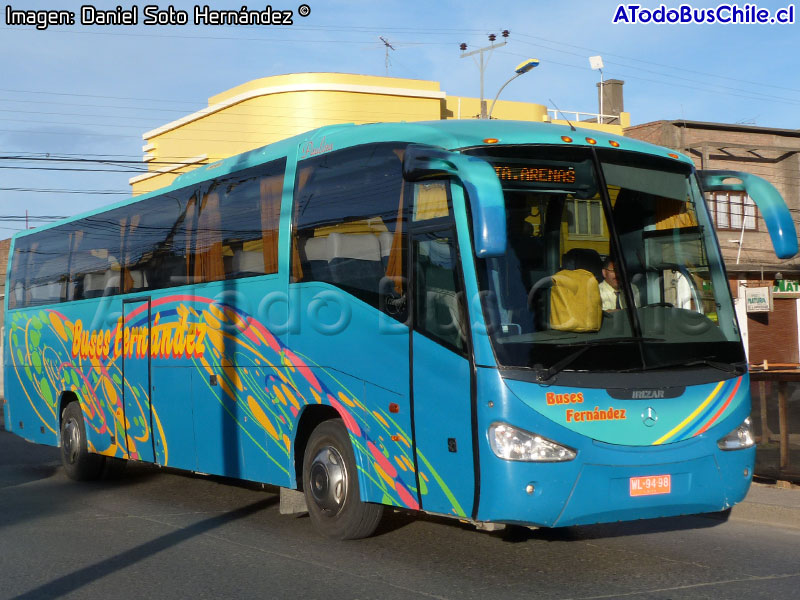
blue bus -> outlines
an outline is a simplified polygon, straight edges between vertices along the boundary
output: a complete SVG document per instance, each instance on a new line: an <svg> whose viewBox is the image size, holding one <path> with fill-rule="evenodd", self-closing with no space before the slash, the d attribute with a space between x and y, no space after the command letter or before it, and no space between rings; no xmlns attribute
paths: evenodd
<svg viewBox="0 0 800 600"><path fill-rule="evenodd" d="M32 442L60 447L66 474L77 480L97 478L130 460L279 486L283 512L307 511L321 534L342 540L372 535L386 506L449 516L489 529L505 524L551 527L722 511L743 499L751 482L755 456L746 358L718 243L702 191L744 189L756 201L780 258L797 253L796 234L784 201L770 183L743 172L696 172L689 158L636 140L553 124L493 121L435 122L329 126L188 172L167 188L15 236L8 266L4 347L6 429Z"/></svg>

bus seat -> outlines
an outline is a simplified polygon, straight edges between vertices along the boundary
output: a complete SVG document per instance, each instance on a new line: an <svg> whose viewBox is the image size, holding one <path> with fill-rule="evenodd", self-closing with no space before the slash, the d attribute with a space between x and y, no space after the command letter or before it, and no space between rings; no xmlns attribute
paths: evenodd
<svg viewBox="0 0 800 600"><path fill-rule="evenodd" d="M449 245L445 243L432 243L424 245L420 248L420 252L423 256L427 256L431 264L450 270L454 268L454 263L452 253Z"/></svg>
<svg viewBox="0 0 800 600"><path fill-rule="evenodd" d="M129 269L128 272L132 280L132 287L130 291L137 291L142 290L147 288L147 279L146 275L143 270L139 269Z"/></svg>
<svg viewBox="0 0 800 600"><path fill-rule="evenodd" d="M589 248L572 248L563 255L562 260L562 268L570 270L584 269L594 275L598 282L603 281L602 272L602 260L599 254L596 250Z"/></svg>
<svg viewBox="0 0 800 600"><path fill-rule="evenodd" d="M108 269L106 272L104 282L103 295L112 295L120 292L121 286L121 279L120 272L115 269Z"/></svg>
<svg viewBox="0 0 800 600"><path fill-rule="evenodd" d="M330 275L329 262L331 257L328 248L328 237L314 237L306 240L302 248L302 252L305 257L303 264L303 270L308 272L307 279L319 281L331 281Z"/></svg>
<svg viewBox="0 0 800 600"><path fill-rule="evenodd" d="M62 284L59 282L46 282L39 284L33 284L29 286L31 302L37 304L56 302L61 301Z"/></svg>
<svg viewBox="0 0 800 600"><path fill-rule="evenodd" d="M384 273L388 265L394 238L394 233L387 231L379 233L378 238L380 249L380 255Z"/></svg>
<svg viewBox="0 0 800 600"><path fill-rule="evenodd" d="M187 285L195 282L195 277L188 275L169 275L169 285L172 286Z"/></svg>
<svg viewBox="0 0 800 600"><path fill-rule="evenodd" d="M264 273L264 260L262 251L253 251L237 250L233 255L231 262L231 270L233 274L240 275L252 275Z"/></svg>
<svg viewBox="0 0 800 600"><path fill-rule="evenodd" d="M106 274L104 270L103 272L94 272L86 273L83 277L83 289L82 298L93 298L102 296L105 289Z"/></svg>
<svg viewBox="0 0 800 600"><path fill-rule="evenodd" d="M166 287L190 284L195 282L195 278L187 273L187 257L171 253L164 253L156 256L145 265L144 281L151 287Z"/></svg>
<svg viewBox="0 0 800 600"><path fill-rule="evenodd" d="M427 304L425 311L425 326L427 331L435 332L437 336L460 348L464 346L466 335L464 320L461 316L461 310L457 294L454 290L428 287Z"/></svg>
<svg viewBox="0 0 800 600"><path fill-rule="evenodd" d="M119 271L108 267L105 271L86 273L83 278L83 298L93 298L119 293L121 280Z"/></svg>
<svg viewBox="0 0 800 600"><path fill-rule="evenodd" d="M14 297L16 304L13 306L23 306L25 296L23 284L19 280L14 287Z"/></svg>
<svg viewBox="0 0 800 600"><path fill-rule="evenodd" d="M419 244L418 268L424 280L425 297L424 316L426 330L462 349L466 337L465 324L454 281L453 251L450 244L439 240L433 240Z"/></svg>
<svg viewBox="0 0 800 600"><path fill-rule="evenodd" d="M40 263L28 286L31 302L38 304L56 302L60 302L65 289L63 283L67 279L66 272L67 261L66 256L61 256L44 261Z"/></svg>
<svg viewBox="0 0 800 600"><path fill-rule="evenodd" d="M349 234L331 233L328 238L329 249L331 253L331 257L329 265L333 282L342 286L378 292L380 280L384 275L378 238L373 233L359 234Z"/></svg>

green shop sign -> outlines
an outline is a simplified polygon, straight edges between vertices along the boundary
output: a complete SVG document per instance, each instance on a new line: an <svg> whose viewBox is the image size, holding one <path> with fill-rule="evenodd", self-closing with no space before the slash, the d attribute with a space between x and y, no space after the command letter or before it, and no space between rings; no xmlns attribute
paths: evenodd
<svg viewBox="0 0 800 600"><path fill-rule="evenodd" d="M800 281L794 280L778 280L773 287L773 294L800 294Z"/></svg>

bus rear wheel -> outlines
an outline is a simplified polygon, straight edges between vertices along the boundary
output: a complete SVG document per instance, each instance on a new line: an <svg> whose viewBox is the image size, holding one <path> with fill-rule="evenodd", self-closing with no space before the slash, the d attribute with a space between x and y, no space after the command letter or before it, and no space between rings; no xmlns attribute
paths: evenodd
<svg viewBox="0 0 800 600"><path fill-rule="evenodd" d="M303 468L303 487L310 518L319 532L327 537L340 540L357 539L370 536L378 526L383 513L383 505L361 502L356 464L351 442L341 419L324 421L314 429L309 440L304 457Z"/></svg>
<svg viewBox="0 0 800 600"><path fill-rule="evenodd" d="M72 480L84 481L97 479L101 477L105 464L105 457L88 452L85 425L82 411L78 402L71 402L63 409L61 424L61 453L62 463L67 474Z"/></svg>

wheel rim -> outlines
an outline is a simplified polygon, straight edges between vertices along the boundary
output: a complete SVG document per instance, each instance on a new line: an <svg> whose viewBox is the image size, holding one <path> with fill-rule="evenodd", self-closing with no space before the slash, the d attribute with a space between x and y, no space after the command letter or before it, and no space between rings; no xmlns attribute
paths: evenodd
<svg viewBox="0 0 800 600"><path fill-rule="evenodd" d="M346 499L348 482L347 473L343 457L336 448L329 446L320 450L312 461L310 472L310 487L312 496L315 502L322 511L329 516L335 516L343 507Z"/></svg>
<svg viewBox="0 0 800 600"><path fill-rule="evenodd" d="M63 438L62 442L64 446L65 454L69 463L74 464L77 459L80 449L80 430L77 422L74 418L70 418L64 423Z"/></svg>

